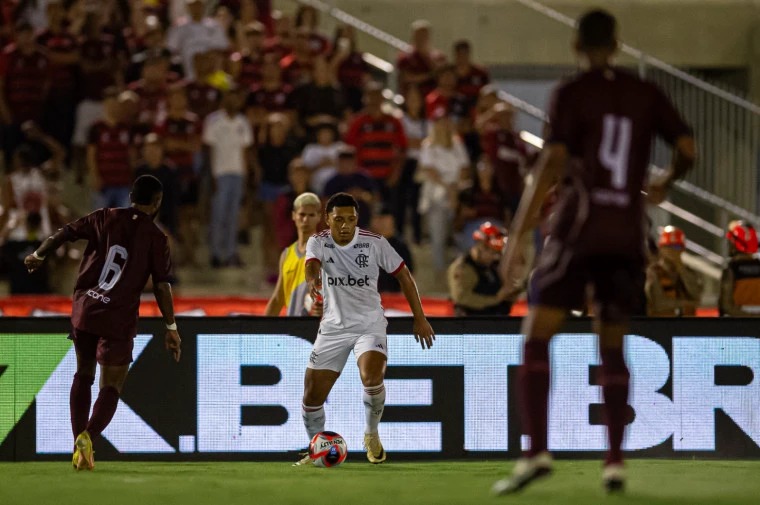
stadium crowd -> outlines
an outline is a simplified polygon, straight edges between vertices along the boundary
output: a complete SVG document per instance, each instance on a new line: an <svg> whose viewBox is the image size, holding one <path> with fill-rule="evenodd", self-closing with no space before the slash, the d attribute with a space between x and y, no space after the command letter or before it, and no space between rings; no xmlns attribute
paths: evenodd
<svg viewBox="0 0 760 505"><path fill-rule="evenodd" d="M501 229L507 228L520 200L528 168L537 154L513 129L514 109L500 98L485 68L474 63L468 40L456 41L449 56L435 47L429 22L417 21L411 25L411 52L400 54L396 63L398 83L385 83L386 76L368 64L351 25L339 25L332 37L322 31L317 9L301 4L293 17L276 10L264 0L8 0L0 8L0 116L6 179L2 194L2 237L8 271L23 253L71 217L61 198L61 174L70 169L90 189L91 208L127 205L129 189L136 176L152 173L162 181L166 192L159 221L172 240L176 264L196 267L206 262L213 268L243 266L238 248L255 221L264 227L260 248L266 277L273 286L277 282L280 253L298 238L291 212L297 196L312 191L324 201L336 192L348 192L361 203L360 224L386 236L413 266L406 241L429 244L435 279L448 279L450 291L460 313L508 311L517 291L503 285L496 269ZM699 302L699 279L683 282L684 304L661 301L673 296L671 271L692 279L675 255L642 274L642 293L657 301L650 314L689 315ZM11 274L11 292L43 292L49 288L43 271L36 282ZM526 249L539 250L546 230L542 225ZM198 257L199 243L207 235L209 258ZM666 249L684 245L682 240L660 242ZM551 213L551 196L542 213L544 219ZM461 255L453 263L452 242ZM527 267L517 284L526 285ZM399 289L390 279L386 289ZM402 100L387 90L395 87Z"/></svg>

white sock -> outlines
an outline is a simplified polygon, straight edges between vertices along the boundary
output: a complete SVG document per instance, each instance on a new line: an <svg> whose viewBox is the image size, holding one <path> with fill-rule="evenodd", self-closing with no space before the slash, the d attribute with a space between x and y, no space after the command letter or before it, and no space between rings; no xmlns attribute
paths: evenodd
<svg viewBox="0 0 760 505"><path fill-rule="evenodd" d="M364 388L363 401L365 408L366 417L365 434L378 433L378 426L384 410L386 395L384 384L379 384L381 385Z"/></svg>
<svg viewBox="0 0 760 505"><path fill-rule="evenodd" d="M324 431L325 421L325 413L323 405L315 407L307 406L302 404L302 416L307 433L310 441L317 433Z"/></svg>

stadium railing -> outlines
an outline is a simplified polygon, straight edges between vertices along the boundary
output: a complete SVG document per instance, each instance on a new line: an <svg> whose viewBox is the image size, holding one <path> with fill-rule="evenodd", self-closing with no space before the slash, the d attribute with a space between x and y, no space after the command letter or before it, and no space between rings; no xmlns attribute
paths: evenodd
<svg viewBox="0 0 760 505"><path fill-rule="evenodd" d="M718 201L713 202L719 207L723 207L730 213L743 216L730 206L757 212L760 205L758 198L758 174L760 170L760 106L722 85L717 85L667 63L628 44L621 44L621 51L637 62L639 74L655 82L667 91L694 129L700 148L700 155L696 167L687 177L695 189L707 192L706 201L712 200L713 196L729 200L734 204L724 205ZM575 28L575 20L535 0L515 0L521 5L570 28ZM654 163L663 166L669 162L669 149L659 141L654 148ZM754 219L745 214L745 219Z"/></svg>
<svg viewBox="0 0 760 505"><path fill-rule="evenodd" d="M702 217L667 200L659 207L664 211L703 232L700 240L687 240L687 249L714 267L705 269L705 273L714 278L719 278L718 268L722 267L725 254L724 230L731 219L740 218L755 223L760 223L760 217L733 203L690 182L678 181L675 186L682 194L700 201L707 207L707 213L710 217ZM295 0L300 4L309 5L338 21L347 24L387 45L393 52L402 51L411 51L412 47L406 42L373 26L342 10L320 0ZM685 74L692 81L703 87L706 92L716 91L717 95L733 102L735 106L748 108L750 112L759 107L732 95L649 56L638 50L625 45L627 51L634 51L645 61L651 61L659 68L673 68L675 75ZM547 121L547 115L543 110L521 99L502 90L501 97L510 103L519 111L541 121ZM374 67L388 72L388 83L392 86L394 82L395 66L375 56L369 58L383 61L383 65ZM519 134L527 142L538 148L542 147L543 139L529 132L523 131ZM388 89L385 94L386 98L398 104L403 103L403 99ZM553 17L563 22L572 23L571 19L547 8ZM527 4L542 6L534 2L528 2ZM657 167L653 165L652 170L657 171Z"/></svg>

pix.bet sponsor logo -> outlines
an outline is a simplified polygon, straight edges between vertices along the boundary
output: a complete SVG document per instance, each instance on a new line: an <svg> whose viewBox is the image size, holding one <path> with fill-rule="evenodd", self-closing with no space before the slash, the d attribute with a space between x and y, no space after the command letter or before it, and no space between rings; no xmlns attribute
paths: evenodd
<svg viewBox="0 0 760 505"><path fill-rule="evenodd" d="M347 277L328 277L327 282L328 286L353 287L362 287L369 286L370 282L370 279L368 275L366 275L362 278L355 278L350 275Z"/></svg>

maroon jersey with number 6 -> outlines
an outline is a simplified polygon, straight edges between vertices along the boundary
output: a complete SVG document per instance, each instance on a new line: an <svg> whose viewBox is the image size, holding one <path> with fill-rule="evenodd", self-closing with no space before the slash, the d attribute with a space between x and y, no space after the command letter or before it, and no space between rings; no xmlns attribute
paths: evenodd
<svg viewBox="0 0 760 505"><path fill-rule="evenodd" d="M171 263L167 238L150 216L134 208L100 209L64 227L65 235L68 241L88 240L75 288L72 312L72 325L75 329L94 334L102 338L119 340L133 338L135 334L141 294L150 276L154 284L169 281L171 274Z"/></svg>
<svg viewBox="0 0 760 505"><path fill-rule="evenodd" d="M690 135L690 130L668 98L655 86L628 72L613 68L584 72L557 89L551 106L549 143L562 144L568 149L569 162L560 185L558 206L550 238L579 256L606 254L639 257L643 256L645 202L642 193L646 183L652 139L656 134L672 145L679 136Z"/></svg>

